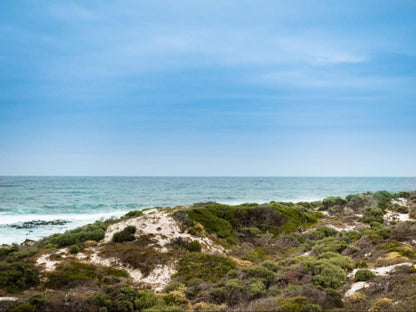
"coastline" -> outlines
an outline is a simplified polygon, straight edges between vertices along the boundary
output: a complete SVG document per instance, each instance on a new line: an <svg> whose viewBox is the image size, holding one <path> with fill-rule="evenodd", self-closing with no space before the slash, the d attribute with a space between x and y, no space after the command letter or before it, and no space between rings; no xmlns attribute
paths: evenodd
<svg viewBox="0 0 416 312"><path fill-rule="evenodd" d="M171 208L154 208L143 211L132 211L120 218L97 222L62 234L56 234L42 240L0 248L0 273L3 277L0 287L0 306L36 305L28 299L42 295L43 303L36 309L45 311L69 290L75 300L89 311L119 310L121 304L130 305L140 298L147 298L153 302L150 308L162 311L258 311L268 309L283 311L290 305L301 305L304 309L348 311L355 309L369 309L380 304L381 298L389 298L381 303L388 307L402 308L407 306L413 295L399 298L397 285L382 297L375 295L390 280L411 281L416 272L416 240L412 237L416 230L416 192L404 192L393 194L382 192L350 195L345 198L331 197L316 202L291 203L273 202L266 204L245 204L234 206L215 203L201 203ZM15 271L13 278L19 278L19 282L8 283L4 277ZM121 294L129 289L134 299L120 299ZM116 291L100 295L108 287ZM87 294L81 294L86 286L89 290ZM21 268L27 273L19 275ZM97 299L99 295L108 299Z"/></svg>

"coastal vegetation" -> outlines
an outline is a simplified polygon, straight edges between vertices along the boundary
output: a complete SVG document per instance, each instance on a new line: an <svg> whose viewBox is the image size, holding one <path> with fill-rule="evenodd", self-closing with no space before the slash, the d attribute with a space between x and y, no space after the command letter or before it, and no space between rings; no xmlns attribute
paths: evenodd
<svg viewBox="0 0 416 312"><path fill-rule="evenodd" d="M333 197L310 203L293 203L273 202L266 204L245 204L233 206L216 203L197 203L189 207L180 207L131 212L117 220L101 221L38 241L0 247L0 298L0 311L96 311L101 312L124 311L164 311L168 312L191 311L301 311L394 311L413 310L416 306L416 245L414 239L416 227L412 214L416 209L416 192L404 192L393 194L382 192L349 195L345 198Z"/></svg>

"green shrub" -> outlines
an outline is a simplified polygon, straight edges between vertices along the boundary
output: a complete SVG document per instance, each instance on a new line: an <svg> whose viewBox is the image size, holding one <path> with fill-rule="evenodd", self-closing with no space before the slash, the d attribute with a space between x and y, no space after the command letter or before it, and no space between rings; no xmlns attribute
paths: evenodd
<svg viewBox="0 0 416 312"><path fill-rule="evenodd" d="M307 298L302 296L301 296L286 299L278 297L276 300L279 307L278 310L280 312L320 312L322 311L319 305L311 304Z"/></svg>
<svg viewBox="0 0 416 312"><path fill-rule="evenodd" d="M74 261L69 262L71 263L65 263L58 266L56 270L48 274L48 280L45 285L50 288L57 289L65 289L90 281L97 279L102 279L103 276L112 275L119 277L128 277L127 272L110 267L106 267L96 266L92 264L88 264Z"/></svg>
<svg viewBox="0 0 416 312"><path fill-rule="evenodd" d="M243 271L247 276L249 278L258 278L263 280L267 288L274 284L277 282L275 273L263 267L250 267L252 268L247 268L243 269Z"/></svg>
<svg viewBox="0 0 416 312"><path fill-rule="evenodd" d="M143 310L143 312L185 312L181 307L177 306L169 306L161 305L157 305L150 308Z"/></svg>
<svg viewBox="0 0 416 312"><path fill-rule="evenodd" d="M365 269L361 270L357 270L354 277L355 277L355 281L368 281L374 278L375 276L375 275L372 271Z"/></svg>
<svg viewBox="0 0 416 312"><path fill-rule="evenodd" d="M364 217L362 221L366 223L370 223L374 222L383 223L384 221L384 213L382 209L378 207L366 207L364 211Z"/></svg>
<svg viewBox="0 0 416 312"><path fill-rule="evenodd" d="M186 283L187 282L192 279L197 278L203 279L205 281L217 282L227 274L231 270L236 268L236 264L232 261L225 257L207 254L193 253L189 253L181 256L177 269L179 271L174 275L179 278Z"/></svg>
<svg viewBox="0 0 416 312"><path fill-rule="evenodd" d="M347 201L340 197L335 197L331 196L326 198L322 201L321 209L324 210L331 210L331 208L333 208L337 206L339 207L345 205Z"/></svg>
<svg viewBox="0 0 416 312"><path fill-rule="evenodd" d="M313 249L316 253L333 252L338 253L342 252L347 246L347 243L334 237L326 237L322 239L318 241L317 241Z"/></svg>
<svg viewBox="0 0 416 312"><path fill-rule="evenodd" d="M29 304L22 304L10 309L10 312L35 312L36 310L36 306Z"/></svg>
<svg viewBox="0 0 416 312"><path fill-rule="evenodd" d="M406 257L410 259L415 259L416 257L416 249L407 244L402 243L397 241L392 241L378 247L379 249L383 250L387 250L390 252L398 252L401 256Z"/></svg>
<svg viewBox="0 0 416 312"><path fill-rule="evenodd" d="M280 228L279 227L279 232L289 233L294 232L300 229L304 229L309 227L312 225L316 224L318 219L315 211L309 209L299 205L291 204L293 205L278 203L271 206L281 212L288 221ZM278 234L277 232L273 234Z"/></svg>
<svg viewBox="0 0 416 312"><path fill-rule="evenodd" d="M80 249L78 245L73 245L69 247L69 252L72 254L76 254L80 252Z"/></svg>
<svg viewBox="0 0 416 312"><path fill-rule="evenodd" d="M208 208L198 208L187 211L187 213L190 219L203 225L205 229L208 233L215 233L218 237L227 239L231 243L236 243L236 234L230 223L230 222L219 217L209 211Z"/></svg>
<svg viewBox="0 0 416 312"><path fill-rule="evenodd" d="M32 267L26 264L18 262L16 263L10 263L0 262L0 289L3 289L11 293L26 289L37 284L39 281L37 275Z"/></svg>
<svg viewBox="0 0 416 312"><path fill-rule="evenodd" d="M316 229L316 230L312 232L312 235L318 238L321 238L333 236L337 236L339 233L340 232L331 227L327 226L321 226Z"/></svg>
<svg viewBox="0 0 416 312"><path fill-rule="evenodd" d="M125 218L133 218L138 217L143 215L143 211L137 210L132 211L128 212L125 216Z"/></svg>
<svg viewBox="0 0 416 312"><path fill-rule="evenodd" d="M81 243L89 240L98 241L102 240L105 236L105 231L107 227L107 224L98 221L93 224L90 224L83 227L68 231L62 234L55 234L50 237L50 243L55 245L60 248Z"/></svg>
<svg viewBox="0 0 416 312"><path fill-rule="evenodd" d="M266 261L262 263L262 266L273 272L276 272L278 269L278 264L276 262L270 261Z"/></svg>
<svg viewBox="0 0 416 312"><path fill-rule="evenodd" d="M259 298L261 297L267 293L267 290L263 280L264 279L252 278L248 280L247 284L247 288L250 300L251 299Z"/></svg>
<svg viewBox="0 0 416 312"><path fill-rule="evenodd" d="M202 248L202 247L199 241L195 240L194 240L190 242L189 242L186 248L191 252L200 252Z"/></svg>
<svg viewBox="0 0 416 312"><path fill-rule="evenodd" d="M43 294L41 293L34 293L29 299L29 303L38 307L42 306L45 302L45 298Z"/></svg>
<svg viewBox="0 0 416 312"><path fill-rule="evenodd" d="M135 309L141 311L150 308L154 306L158 303L158 299L157 296L150 290L146 289L141 291L138 294L138 298L134 300L134 305Z"/></svg>
<svg viewBox="0 0 416 312"><path fill-rule="evenodd" d="M393 210L397 212L402 214L406 214L409 213L409 208L405 206L399 205L395 205L393 208Z"/></svg>
<svg viewBox="0 0 416 312"><path fill-rule="evenodd" d="M18 250L9 254L8 257L7 261L10 262L17 262L25 258L28 258L33 256L40 250L36 247L21 247L20 250Z"/></svg>
<svg viewBox="0 0 416 312"><path fill-rule="evenodd" d="M112 238L113 242L119 242L117 243L133 241L135 240L135 236L134 235L136 231L136 227L134 226L127 226L127 227L122 230L122 231L114 233Z"/></svg>
<svg viewBox="0 0 416 312"><path fill-rule="evenodd" d="M202 248L202 247L199 241L195 240L191 241L190 242L185 239L181 237L176 237L178 238L173 239L171 243L171 245L173 245L175 247L183 248L191 252L200 252Z"/></svg>
<svg viewBox="0 0 416 312"><path fill-rule="evenodd" d="M9 247L4 247L0 248L0 258L3 257L4 257L10 254L10 253L18 251L19 249L18 245L14 245L16 244L13 245Z"/></svg>
<svg viewBox="0 0 416 312"><path fill-rule="evenodd" d="M177 290L183 286L183 284L178 282L172 282L166 286L164 290L164 292L168 293L173 291Z"/></svg>
<svg viewBox="0 0 416 312"><path fill-rule="evenodd" d="M347 276L344 270L340 267L328 262L322 262L317 265L317 269L321 272L319 274L312 277L314 284L319 285L325 288L337 288L347 281Z"/></svg>
<svg viewBox="0 0 416 312"><path fill-rule="evenodd" d="M353 259L341 255L337 253L331 252L326 252L318 256L318 259L325 259L330 263L342 268L342 269L347 270L352 270L355 266Z"/></svg>
<svg viewBox="0 0 416 312"><path fill-rule="evenodd" d="M257 247L247 252L242 258L242 259L247 260L253 262L257 262L261 261L266 257L267 253L267 247Z"/></svg>
<svg viewBox="0 0 416 312"><path fill-rule="evenodd" d="M378 203L378 207L384 210L385 209L387 208L391 201L393 197L389 192L385 191L380 191L373 193L373 197Z"/></svg>

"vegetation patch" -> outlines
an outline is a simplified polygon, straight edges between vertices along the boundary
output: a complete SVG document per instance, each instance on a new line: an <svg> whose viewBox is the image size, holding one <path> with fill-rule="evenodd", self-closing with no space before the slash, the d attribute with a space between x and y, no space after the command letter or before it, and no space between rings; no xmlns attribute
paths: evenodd
<svg viewBox="0 0 416 312"><path fill-rule="evenodd" d="M236 264L232 261L225 257L213 255L197 253L189 253L181 256L177 269L178 270L175 276L180 279L186 283L192 279L199 278L205 281L216 282L223 278L229 271L236 268Z"/></svg>
<svg viewBox="0 0 416 312"><path fill-rule="evenodd" d="M62 234L55 234L51 236L49 240L51 244L53 244L60 248L81 243L89 240L96 241L104 240L105 232L109 224L103 222L97 221L97 222L66 232Z"/></svg>
<svg viewBox="0 0 416 312"><path fill-rule="evenodd" d="M152 237L146 236L142 236L133 242L113 243L107 244L105 248L101 251L100 256L105 257L115 258L119 259L121 263L131 266L135 269L139 269L144 276L146 276L152 272L157 265L164 265L168 263L172 256L170 253L164 253L157 250L153 245Z"/></svg>
<svg viewBox="0 0 416 312"><path fill-rule="evenodd" d="M117 243L133 241L135 240L135 236L134 235L136 231L136 227L134 226L127 226L127 227L122 230L122 231L114 233L112 239L113 242L119 242Z"/></svg>
<svg viewBox="0 0 416 312"><path fill-rule="evenodd" d="M35 285L39 282L36 271L31 265L24 263L19 262L15 263L0 262L0 288L10 293L15 293L28 288Z"/></svg>
<svg viewBox="0 0 416 312"><path fill-rule="evenodd" d="M53 289L67 289L74 286L85 283L90 281L101 280L103 276L108 276L110 275L118 277L128 277L128 273L122 270L115 269L111 267L95 266L97 265L83 263L74 261L67 263L63 263L57 267L55 271L48 274L48 281L46 282L46 286Z"/></svg>

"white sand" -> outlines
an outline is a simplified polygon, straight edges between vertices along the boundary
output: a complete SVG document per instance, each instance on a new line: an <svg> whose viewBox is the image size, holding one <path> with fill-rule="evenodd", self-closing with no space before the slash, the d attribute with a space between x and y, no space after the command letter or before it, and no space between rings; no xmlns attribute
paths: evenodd
<svg viewBox="0 0 416 312"><path fill-rule="evenodd" d="M411 221L416 221L413 219L411 219L408 213L404 213L404 214L389 210L384 216L384 219L387 221L398 221L402 222Z"/></svg>
<svg viewBox="0 0 416 312"><path fill-rule="evenodd" d="M0 297L0 302L3 301L16 301L20 298L12 297Z"/></svg>
<svg viewBox="0 0 416 312"><path fill-rule="evenodd" d="M350 289L346 292L344 296L347 297L348 297L356 293L364 288L371 286L372 284L368 282L364 282L360 281L362 282L357 282L352 284Z"/></svg>
<svg viewBox="0 0 416 312"><path fill-rule="evenodd" d="M413 264L409 262L402 262L404 263L400 263L392 265L381 267L368 268L366 269L374 273L375 275L380 276L385 276L395 270L396 270L397 267L404 266L412 266ZM352 278L354 277L356 272L361 269L355 269L350 273L349 272L348 277Z"/></svg>
<svg viewBox="0 0 416 312"><path fill-rule="evenodd" d="M412 266L413 264L409 262L403 262L405 263L401 263L388 266L381 267L369 268L367 268L377 276L385 276L393 271L397 268L401 266ZM369 282L365 282L359 281L361 282L356 282L351 285L350 289L346 292L344 296L348 297L356 293L362 289L370 286L374 283ZM359 269L355 269L350 273L348 275L349 278L354 278L355 274Z"/></svg>
<svg viewBox="0 0 416 312"><path fill-rule="evenodd" d="M225 254L224 248L215 244L212 240L206 237L199 237L186 233L181 232L179 225L167 212L157 209L152 209L144 212L144 215L134 218L124 220L109 226L106 232L105 237L98 245L87 248L83 251L74 256L79 261L121 269L127 271L134 282L150 286L155 291L161 291L167 286L171 279L172 275L176 273L173 262L168 265L158 265L148 276L144 277L140 270L122 264L118 258L104 258L99 255L100 250L105 249L107 243L111 242L114 233L122 230L128 226L135 226L137 230L135 234L137 238L144 235L153 235L152 239L156 240L155 248L159 248L161 252L168 252L167 245L174 239L179 237L189 241L196 240L200 242L202 248L202 252L214 254ZM50 258L53 254L60 253L62 259L67 257L68 249L64 248L53 253L41 255L37 260L37 265L42 267L44 271L50 272L55 270L56 266L62 260L51 260Z"/></svg>
<svg viewBox="0 0 416 312"><path fill-rule="evenodd" d="M135 226L137 230L134 236L139 237L143 235L154 235L154 239L157 240L157 244L161 247L161 252L167 252L167 248L165 246L171 242L174 239L179 237L189 241L194 240L199 241L202 247L202 252L214 254L224 254L224 248L215 244L213 241L206 237L199 237L186 233L181 232L180 228L176 221L167 213L164 211L156 209L152 209L144 212L144 215L139 217L124 220L109 226L105 235L104 242L108 243L112 240L113 234L124 229L126 226Z"/></svg>
<svg viewBox="0 0 416 312"><path fill-rule="evenodd" d="M397 204L403 206L408 206L408 202L407 199L403 198L396 198L398 199L394 199L390 202L393 204Z"/></svg>

